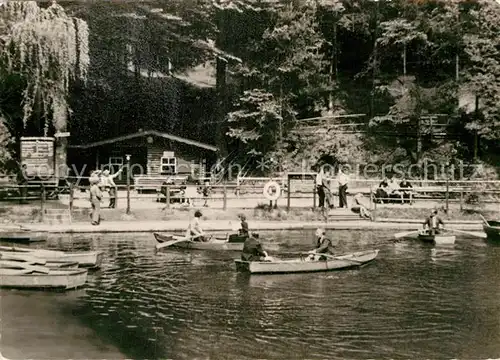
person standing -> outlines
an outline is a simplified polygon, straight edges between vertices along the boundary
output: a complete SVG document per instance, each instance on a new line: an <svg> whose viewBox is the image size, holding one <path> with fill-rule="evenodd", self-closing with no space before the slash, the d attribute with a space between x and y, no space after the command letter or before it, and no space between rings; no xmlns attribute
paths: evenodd
<svg viewBox="0 0 500 360"><path fill-rule="evenodd" d="M94 176L89 179L91 185L90 188L90 200L92 209L91 218L91 225L100 225L100 203L102 199L102 194L101 190L98 185L100 181L99 177Z"/></svg>
<svg viewBox="0 0 500 360"><path fill-rule="evenodd" d="M109 208L116 208L117 188L116 183L115 185L114 178L115 178L121 174L122 170L121 168L119 171L112 175L111 175L109 171L110 170L104 170L102 174L102 179L103 185L106 191L108 191L110 199L109 206Z"/></svg>
<svg viewBox="0 0 500 360"><path fill-rule="evenodd" d="M316 191L318 195L319 201L319 207L324 209L325 205L325 197L326 195L325 190L326 186L325 185L325 176L323 167L320 167L320 168L316 176L315 184L316 188Z"/></svg>
<svg viewBox="0 0 500 360"><path fill-rule="evenodd" d="M347 192L349 177L341 170L343 169L339 169L338 175L339 193L339 207L342 208L348 208L347 199Z"/></svg>

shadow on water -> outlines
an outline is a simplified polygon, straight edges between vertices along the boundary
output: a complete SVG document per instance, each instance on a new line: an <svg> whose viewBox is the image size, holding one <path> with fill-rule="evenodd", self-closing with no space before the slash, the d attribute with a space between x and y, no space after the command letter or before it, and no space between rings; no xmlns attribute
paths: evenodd
<svg viewBox="0 0 500 360"><path fill-rule="evenodd" d="M235 272L233 260L240 255L236 252L171 251L155 252L153 235L114 235L50 239L49 247L71 249L100 249L106 254L102 270L92 273L84 292L60 305L60 315L77 319L100 338L117 347L120 352L137 359L173 358L178 359L209 358L247 359L255 358L285 359L448 358L494 358L500 356L500 247L493 247L477 240L467 239L452 246L439 248L413 241L393 243L390 232L333 231L330 238L343 240L339 253L378 247L381 251L376 261L360 269L325 273L251 276ZM274 254L293 253L310 250L314 243L313 232L275 232L271 243L280 248ZM38 295L31 294L31 300L35 305Z"/></svg>

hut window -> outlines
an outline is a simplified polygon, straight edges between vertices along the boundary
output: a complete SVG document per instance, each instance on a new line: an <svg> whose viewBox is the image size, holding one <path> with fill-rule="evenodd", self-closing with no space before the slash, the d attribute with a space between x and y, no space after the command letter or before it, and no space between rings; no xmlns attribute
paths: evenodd
<svg viewBox="0 0 500 360"><path fill-rule="evenodd" d="M165 156L161 158L161 168L160 170L161 174L176 174L176 158L174 157L165 157Z"/></svg>

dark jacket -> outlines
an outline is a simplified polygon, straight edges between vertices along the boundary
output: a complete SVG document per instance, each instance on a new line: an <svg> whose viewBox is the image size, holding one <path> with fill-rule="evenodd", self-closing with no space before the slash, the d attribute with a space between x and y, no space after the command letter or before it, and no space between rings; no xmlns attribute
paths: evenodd
<svg viewBox="0 0 500 360"><path fill-rule="evenodd" d="M400 188L412 188L412 186L410 182L405 180L403 180L399 185Z"/></svg>
<svg viewBox="0 0 500 360"><path fill-rule="evenodd" d="M249 234L249 230L248 223L244 220L242 220L241 223L241 229L239 231L239 235L244 236L248 236Z"/></svg>
<svg viewBox="0 0 500 360"><path fill-rule="evenodd" d="M253 237L249 237L244 243L244 247L241 255L241 259L244 261L258 261L262 260L259 258L267 256L266 255L263 250L261 244L258 240Z"/></svg>
<svg viewBox="0 0 500 360"><path fill-rule="evenodd" d="M322 237L317 240L316 254L317 253L325 253L334 254L334 247L331 240L326 237Z"/></svg>
<svg viewBox="0 0 500 360"><path fill-rule="evenodd" d="M423 225L427 225L430 229L434 228L432 226L432 217L430 216L424 221ZM436 228L439 227L440 224L444 226L444 223L440 217L436 215Z"/></svg>

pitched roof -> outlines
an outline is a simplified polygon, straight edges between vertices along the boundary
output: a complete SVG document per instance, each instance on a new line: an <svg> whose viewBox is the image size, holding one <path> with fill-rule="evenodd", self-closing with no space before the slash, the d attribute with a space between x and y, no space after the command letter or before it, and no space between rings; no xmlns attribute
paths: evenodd
<svg viewBox="0 0 500 360"><path fill-rule="evenodd" d="M167 133L154 130L148 130L117 137L105 140L103 140L87 144L75 145L69 145L68 148L86 149L105 145L123 141L128 140L139 137L148 136L155 136L171 140L202 148L213 151L218 151L217 147L211 145L188 139Z"/></svg>

